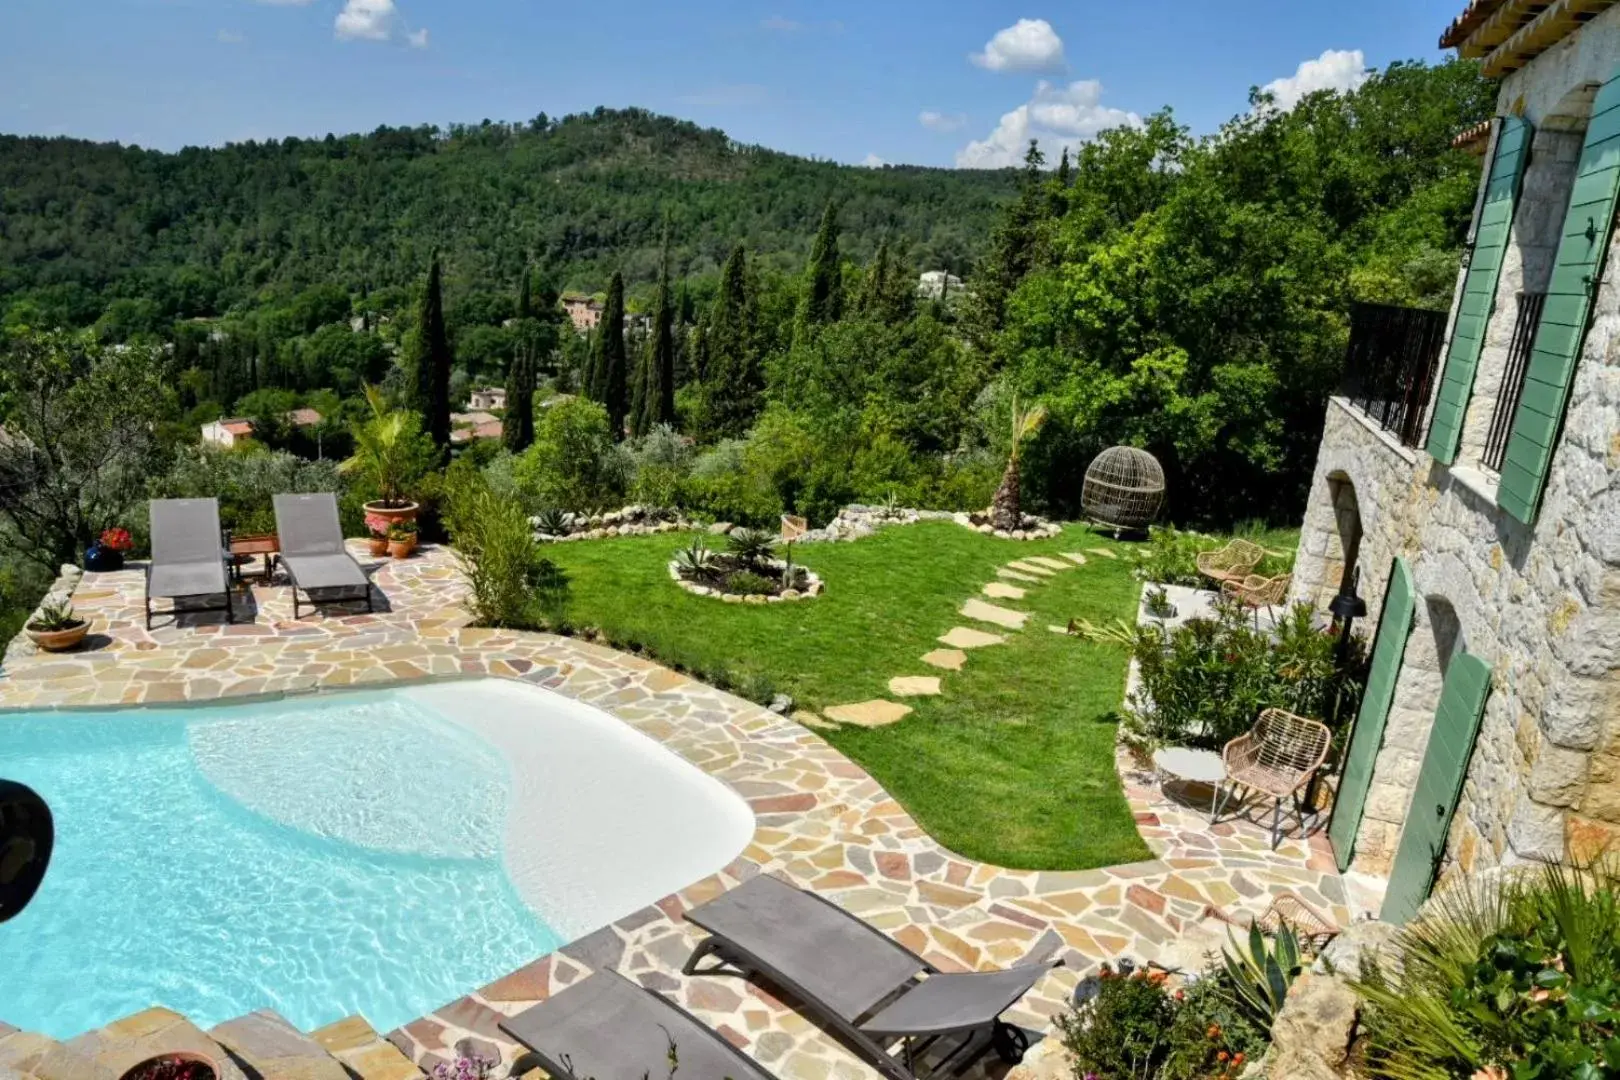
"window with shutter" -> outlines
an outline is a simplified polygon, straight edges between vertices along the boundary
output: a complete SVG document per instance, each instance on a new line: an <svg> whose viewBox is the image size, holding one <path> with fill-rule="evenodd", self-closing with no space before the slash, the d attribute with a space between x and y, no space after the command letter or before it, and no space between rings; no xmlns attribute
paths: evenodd
<svg viewBox="0 0 1620 1080"><path fill-rule="evenodd" d="M1598 92L1564 223L1554 267L1501 470L1498 504L1516 519L1528 525L1534 522L1546 483L1609 242L1620 181L1620 74L1619 70Z"/></svg>
<svg viewBox="0 0 1620 1080"><path fill-rule="evenodd" d="M1349 868L1376 759L1380 748L1407 642L1413 625L1416 592L1409 566L1399 557L1393 563L1363 699L1345 759L1328 834L1340 871Z"/></svg>
<svg viewBox="0 0 1620 1080"><path fill-rule="evenodd" d="M1463 423L1487 329L1509 240L1518 194L1530 148L1531 125L1519 117L1502 117L1476 232L1476 238L1435 404L1427 448L1433 457L1449 465L1454 462L1460 442Z"/></svg>

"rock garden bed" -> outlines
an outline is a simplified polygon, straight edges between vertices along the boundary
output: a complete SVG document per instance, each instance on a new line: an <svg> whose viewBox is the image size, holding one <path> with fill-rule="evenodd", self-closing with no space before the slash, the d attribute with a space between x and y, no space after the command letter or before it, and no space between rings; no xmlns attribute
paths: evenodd
<svg viewBox="0 0 1620 1080"><path fill-rule="evenodd" d="M709 548L702 537L680 551L668 565L671 578L682 588L695 595L716 597L726 602L764 604L796 601L816 597L824 590L822 580L809 569L775 557L776 540L772 535L761 530L735 529L726 536L728 551L720 552Z"/></svg>
<svg viewBox="0 0 1620 1080"><path fill-rule="evenodd" d="M988 511L948 515L959 524L985 535L992 535L1000 539L1025 540L1039 540L1058 536L1063 531L1060 524L1036 516L1025 514L1020 515L1020 523L1018 528L1010 530L996 528Z"/></svg>
<svg viewBox="0 0 1620 1080"><path fill-rule="evenodd" d="M546 511L529 519L537 541L549 543L599 539L617 536L648 535L700 529L704 526L689 520L679 509L630 505L617 510L594 514L559 511Z"/></svg>

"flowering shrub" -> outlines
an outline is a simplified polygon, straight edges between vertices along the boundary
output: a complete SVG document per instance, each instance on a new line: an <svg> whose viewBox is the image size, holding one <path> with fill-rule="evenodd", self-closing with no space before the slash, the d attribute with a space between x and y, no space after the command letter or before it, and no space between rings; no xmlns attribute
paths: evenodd
<svg viewBox="0 0 1620 1080"><path fill-rule="evenodd" d="M372 536L382 540L389 534L392 523L391 519L375 514L367 514L364 519L365 527Z"/></svg>
<svg viewBox="0 0 1620 1080"><path fill-rule="evenodd" d="M124 553L129 552L134 547L133 539L129 531L121 527L114 527L106 530L101 533L99 540L101 546L109 550Z"/></svg>

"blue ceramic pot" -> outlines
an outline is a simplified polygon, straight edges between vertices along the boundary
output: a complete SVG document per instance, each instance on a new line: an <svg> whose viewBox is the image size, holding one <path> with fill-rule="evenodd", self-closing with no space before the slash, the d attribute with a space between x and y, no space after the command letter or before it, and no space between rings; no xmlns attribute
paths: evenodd
<svg viewBox="0 0 1620 1080"><path fill-rule="evenodd" d="M121 570L124 564L124 558L122 552L102 546L99 542L90 546L86 551L85 562L86 569L93 572L111 572Z"/></svg>

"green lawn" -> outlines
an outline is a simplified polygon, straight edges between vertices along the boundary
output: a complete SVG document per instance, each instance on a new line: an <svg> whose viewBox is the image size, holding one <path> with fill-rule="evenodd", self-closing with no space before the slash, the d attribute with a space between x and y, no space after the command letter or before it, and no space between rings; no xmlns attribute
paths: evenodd
<svg viewBox="0 0 1620 1080"><path fill-rule="evenodd" d="M1026 628L1004 645L971 651L963 672L938 672L919 661L951 626L971 624L956 613L1010 559L1102 547L1129 550L1078 526L1047 542L998 541L947 522L888 528L856 543L798 545L793 557L823 577L827 592L813 600L764 606L737 605L689 595L669 580L666 563L687 538L675 534L558 545L548 552L572 578L571 620L578 626L598 629L617 647L635 649L760 701L787 692L800 708L817 709L886 695L891 676L940 674L944 695L911 700L917 711L899 723L882 729L847 728L822 734L875 776L941 843L965 856L1016 868L1079 869L1147 858L1113 768L1114 712L1123 694L1125 650L1051 633L1046 626L1080 616L1097 622L1133 614L1140 586L1130 576L1131 560L1097 558L1031 587L1024 600L999 602L1032 613Z"/></svg>

